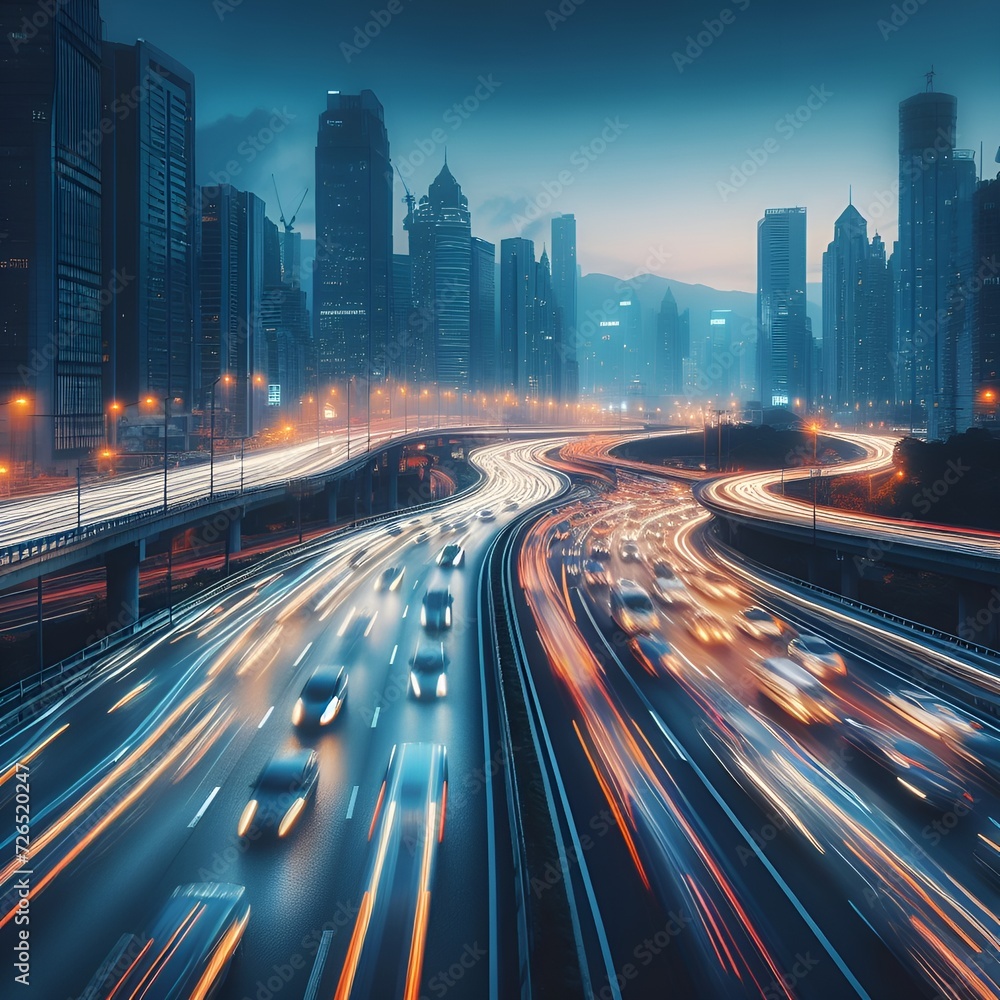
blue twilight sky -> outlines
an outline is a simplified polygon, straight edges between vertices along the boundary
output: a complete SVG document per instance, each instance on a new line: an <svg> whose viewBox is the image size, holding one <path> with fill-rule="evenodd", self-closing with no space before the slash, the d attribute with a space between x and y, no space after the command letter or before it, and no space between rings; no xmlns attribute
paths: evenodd
<svg viewBox="0 0 1000 1000"><path fill-rule="evenodd" d="M766 207L807 206L810 281L819 281L821 255L853 184L854 203L890 244L896 232L897 107L900 100L924 89L924 73L934 64L936 89L958 96L960 145L985 151L985 174L993 176L1000 135L1000 5L994 0L912 0L807 4L777 0L669 4L631 0L515 0L486 4L457 0L172 0L166 3L102 0L107 39L130 42L141 36L187 65L196 74L199 181L228 180L265 198L271 219L279 218L269 174L276 173L283 206L289 215L306 185L312 189L316 124L328 90L373 90L384 105L392 155L418 198L439 170L446 136L449 164L470 202L474 234L494 241L521 234L547 243L552 213L576 213L581 269L625 276L646 271L721 288L755 289L757 220ZM314 235L312 190L295 224L307 239ZM406 250L401 187L397 178L396 250Z"/></svg>

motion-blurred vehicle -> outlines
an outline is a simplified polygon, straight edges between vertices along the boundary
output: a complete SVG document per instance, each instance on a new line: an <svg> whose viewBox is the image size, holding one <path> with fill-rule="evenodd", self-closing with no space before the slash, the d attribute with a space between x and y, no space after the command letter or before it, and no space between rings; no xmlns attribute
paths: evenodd
<svg viewBox="0 0 1000 1000"><path fill-rule="evenodd" d="M842 655L823 637L810 634L801 634L789 642L787 649L789 658L793 659L818 678L823 681L847 674L846 665Z"/></svg>
<svg viewBox="0 0 1000 1000"><path fill-rule="evenodd" d="M611 560L611 552L607 545L602 541L596 541L592 543L590 551L590 558L598 561L605 562Z"/></svg>
<svg viewBox="0 0 1000 1000"><path fill-rule="evenodd" d="M368 866L355 925L334 996L339 1000L350 998L417 998L419 991L438 849L445 830L448 782L446 746L436 743L402 743L393 748L371 822Z"/></svg>
<svg viewBox="0 0 1000 1000"><path fill-rule="evenodd" d="M688 579L689 585L700 591L703 595L716 599L728 598L738 599L740 595L738 588L718 572L712 571L693 572Z"/></svg>
<svg viewBox="0 0 1000 1000"><path fill-rule="evenodd" d="M421 625L428 630L440 630L450 628L452 624L452 606L454 599L448 587L434 587L427 590L422 601L420 617Z"/></svg>
<svg viewBox="0 0 1000 1000"><path fill-rule="evenodd" d="M619 553L619 558L624 562L642 562L642 557L641 552L637 544L633 541L627 541L620 546Z"/></svg>
<svg viewBox="0 0 1000 1000"><path fill-rule="evenodd" d="M691 636L702 645L714 646L732 643L734 636L732 631L722 618L706 609L698 608L684 615L684 625Z"/></svg>
<svg viewBox="0 0 1000 1000"><path fill-rule="evenodd" d="M355 568L359 567L364 561L367 554L367 548L361 548L352 555L349 561L350 567Z"/></svg>
<svg viewBox="0 0 1000 1000"><path fill-rule="evenodd" d="M208 998L215 994L225 979L249 920L250 907L244 898L245 886L230 883L206 882L178 886L153 921L149 935L126 934L119 941L81 995L81 1000L186 1000L191 997Z"/></svg>
<svg viewBox="0 0 1000 1000"><path fill-rule="evenodd" d="M302 812L314 794L318 778L318 755L314 750L304 749L289 753L276 753L261 772L252 788L252 794L239 819L237 833L241 837L249 833L276 833L279 838L284 837L293 828Z"/></svg>
<svg viewBox="0 0 1000 1000"><path fill-rule="evenodd" d="M649 632L658 628L660 620L649 595L643 587L633 580L623 578L611 589L611 616L616 625L628 635L634 635L640 632Z"/></svg>
<svg viewBox="0 0 1000 1000"><path fill-rule="evenodd" d="M915 688L906 687L887 693L886 697L892 707L914 725L930 735L962 744L987 744L991 742L990 738L983 730L982 724L954 708L937 695Z"/></svg>
<svg viewBox="0 0 1000 1000"><path fill-rule="evenodd" d="M606 568L603 563L594 559L584 561L583 572L585 583L590 586L604 587L610 585L610 579Z"/></svg>
<svg viewBox="0 0 1000 1000"><path fill-rule="evenodd" d="M846 742L893 775L899 784L913 796L938 809L947 810L957 806L965 808L975 800L963 784L934 753L919 743L897 732L877 728L850 718L844 720L843 735Z"/></svg>
<svg viewBox="0 0 1000 1000"><path fill-rule="evenodd" d="M431 700L445 696L447 692L447 659L442 642L419 642L410 663L410 689L414 697L420 700Z"/></svg>
<svg viewBox="0 0 1000 1000"><path fill-rule="evenodd" d="M386 528L386 533L391 536L397 536L403 533L403 527L398 523L394 523Z"/></svg>
<svg viewBox="0 0 1000 1000"><path fill-rule="evenodd" d="M478 513L478 517L482 522L487 522L495 520L495 514L493 510L489 508L483 508Z"/></svg>
<svg viewBox="0 0 1000 1000"><path fill-rule="evenodd" d="M425 543L429 540L430 536L430 532L426 530L422 530L415 536L414 540L414 544L417 545Z"/></svg>
<svg viewBox="0 0 1000 1000"><path fill-rule="evenodd" d="M804 669L801 665L785 657L772 657L750 662L762 694L790 716L805 724L837 722L837 717L833 709L832 698L817 678Z"/></svg>
<svg viewBox="0 0 1000 1000"><path fill-rule="evenodd" d="M346 700L348 689L348 672L344 666L319 666L313 672L303 687L293 709L292 723L297 727L316 726L326 726L338 716Z"/></svg>
<svg viewBox="0 0 1000 1000"><path fill-rule="evenodd" d="M977 862L985 868L995 880L1000 881L1000 823L991 816L986 831L977 833L977 840L973 849L973 853Z"/></svg>
<svg viewBox="0 0 1000 1000"><path fill-rule="evenodd" d="M570 520L562 520L554 527L553 535L556 540L564 540L570 537L572 533L572 526Z"/></svg>
<svg viewBox="0 0 1000 1000"><path fill-rule="evenodd" d="M680 669L680 662L675 652L667 640L658 635L639 634L630 638L628 644L630 649L636 657L650 674L656 676L664 672L676 675Z"/></svg>
<svg viewBox="0 0 1000 1000"><path fill-rule="evenodd" d="M382 571L376 578L374 588L376 592L395 592L401 584L405 575L405 566L400 565L396 566L391 566Z"/></svg>
<svg viewBox="0 0 1000 1000"><path fill-rule="evenodd" d="M513 511L517 510L520 506L518 502L514 500L510 500L505 504L503 509L506 511Z"/></svg>
<svg viewBox="0 0 1000 1000"><path fill-rule="evenodd" d="M675 573L670 565L663 561L658 561L653 568L653 587L656 594L663 603L670 605L674 604L687 603L689 596L687 589L684 583Z"/></svg>
<svg viewBox="0 0 1000 1000"><path fill-rule="evenodd" d="M780 638L783 633L783 624L774 616L768 612L758 607L751 607L740 612L736 619L738 627L749 636L756 639L767 638Z"/></svg>
<svg viewBox="0 0 1000 1000"><path fill-rule="evenodd" d="M447 568L459 567L463 564L465 555L463 547L455 542L444 546L437 556L435 561L437 565Z"/></svg>

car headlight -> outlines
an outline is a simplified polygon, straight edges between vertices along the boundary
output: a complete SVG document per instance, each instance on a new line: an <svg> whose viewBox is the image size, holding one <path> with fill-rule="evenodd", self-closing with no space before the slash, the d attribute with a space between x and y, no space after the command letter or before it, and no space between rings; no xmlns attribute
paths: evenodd
<svg viewBox="0 0 1000 1000"><path fill-rule="evenodd" d="M415 673L411 671L410 675L410 679L412 691L415 697L419 698L421 694L420 686Z"/></svg>
<svg viewBox="0 0 1000 1000"><path fill-rule="evenodd" d="M241 815L238 825L238 836L242 837L247 831L250 828L258 807L258 801L252 798L245 807Z"/></svg>
<svg viewBox="0 0 1000 1000"><path fill-rule="evenodd" d="M447 679L445 673L441 673L438 678L436 686L436 693L437 697L444 697L447 693Z"/></svg>
<svg viewBox="0 0 1000 1000"><path fill-rule="evenodd" d="M453 566L457 567L461 565L463 554L461 551L455 557L453 561Z"/></svg>
<svg viewBox="0 0 1000 1000"><path fill-rule="evenodd" d="M299 796L292 804L286 812L281 821L278 828L278 837L283 837L292 828L305 805L305 799Z"/></svg>
<svg viewBox="0 0 1000 1000"><path fill-rule="evenodd" d="M427 618L426 607L422 605L420 617L421 626L426 627L427 623Z"/></svg>
<svg viewBox="0 0 1000 1000"><path fill-rule="evenodd" d="M340 698L334 697L322 714L320 718L320 725L326 725L337 715L340 707Z"/></svg>
<svg viewBox="0 0 1000 1000"><path fill-rule="evenodd" d="M298 698L293 709L292 718L293 725L297 726L301 724L305 715L305 708L302 698Z"/></svg>
<svg viewBox="0 0 1000 1000"><path fill-rule="evenodd" d="M446 609L444 618L446 627L450 627L452 623L452 612L450 607Z"/></svg>

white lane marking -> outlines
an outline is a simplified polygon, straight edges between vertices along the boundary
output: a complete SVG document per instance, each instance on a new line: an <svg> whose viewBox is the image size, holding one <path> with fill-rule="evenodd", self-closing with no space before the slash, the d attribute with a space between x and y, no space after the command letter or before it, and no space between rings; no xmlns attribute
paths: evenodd
<svg viewBox="0 0 1000 1000"><path fill-rule="evenodd" d="M307 654L311 647L313 643L310 641L304 648L299 655L297 659L293 662L293 667L299 666L302 661Z"/></svg>
<svg viewBox="0 0 1000 1000"><path fill-rule="evenodd" d="M261 729L266 723L274 710L274 706L271 706L267 711L263 717L258 725L258 729Z"/></svg>
<svg viewBox="0 0 1000 1000"><path fill-rule="evenodd" d="M407 604L404 608L402 615L403 620L407 617L408 609L409 605Z"/></svg>
<svg viewBox="0 0 1000 1000"><path fill-rule="evenodd" d="M368 637L373 627L378 615L378 610L372 615L368 625L363 634L366 639Z"/></svg>
<svg viewBox="0 0 1000 1000"><path fill-rule="evenodd" d="M209 795L197 813L188 825L189 829L194 828L198 823L220 790L220 786L215 786L213 790Z"/></svg>
<svg viewBox="0 0 1000 1000"><path fill-rule="evenodd" d="M359 785L354 785L350 798L346 816L347 820L352 818L359 789Z"/></svg>
<svg viewBox="0 0 1000 1000"><path fill-rule="evenodd" d="M398 644L395 644L390 658L389 664L393 666L398 649Z"/></svg>
<svg viewBox="0 0 1000 1000"><path fill-rule="evenodd" d="M127 753L129 749L129 744L124 744L118 753L112 760L116 763Z"/></svg>
<svg viewBox="0 0 1000 1000"><path fill-rule="evenodd" d="M373 729L376 727L380 712L380 707L376 707L374 713L371 725Z"/></svg>
<svg viewBox="0 0 1000 1000"><path fill-rule="evenodd" d="M315 1000L322 976L334 932L333 930L328 929L323 931L311 975L307 985L303 1000Z"/></svg>

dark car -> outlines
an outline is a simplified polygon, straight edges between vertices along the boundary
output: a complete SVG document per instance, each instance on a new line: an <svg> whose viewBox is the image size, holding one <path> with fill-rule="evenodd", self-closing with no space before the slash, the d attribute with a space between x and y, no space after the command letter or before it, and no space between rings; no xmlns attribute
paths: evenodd
<svg viewBox="0 0 1000 1000"><path fill-rule="evenodd" d="M342 709L347 696L348 686L348 674L345 667L319 666L313 673L305 684L293 709L292 720L295 726L325 726L335 719Z"/></svg>
<svg viewBox="0 0 1000 1000"><path fill-rule="evenodd" d="M251 797L240 817L237 833L241 837L249 833L275 833L279 838L284 836L293 828L302 812L314 794L318 778L318 754L312 750L305 749L286 754L276 754L263 769L253 786Z"/></svg>
<svg viewBox="0 0 1000 1000"><path fill-rule="evenodd" d="M442 642L425 642L418 643L416 651L410 661L410 689L414 697L421 700L431 700L445 696L447 692L447 659Z"/></svg>
<svg viewBox="0 0 1000 1000"><path fill-rule="evenodd" d="M378 592L394 592L400 587L405 575L405 566L400 565L398 566L391 566L382 571L376 578L374 589Z"/></svg>
<svg viewBox="0 0 1000 1000"><path fill-rule="evenodd" d="M422 626L430 630L440 630L450 628L452 624L452 612L453 596L447 587L436 587L427 590L422 602L420 618Z"/></svg>
<svg viewBox="0 0 1000 1000"><path fill-rule="evenodd" d="M454 543L449 543L443 547L436 558L436 564L445 568L460 567L464 561L464 550L461 545Z"/></svg>
<svg viewBox="0 0 1000 1000"><path fill-rule="evenodd" d="M564 540L570 537L572 533L572 526L570 520L562 520L554 527L554 538L557 540Z"/></svg>
<svg viewBox="0 0 1000 1000"><path fill-rule="evenodd" d="M369 854L360 907L334 996L341 998L417 997L433 898L438 847L445 830L448 777L446 746L438 743L402 743L393 748L369 829Z"/></svg>
<svg viewBox="0 0 1000 1000"><path fill-rule="evenodd" d="M937 756L921 744L898 733L876 728L849 718L845 720L843 733L845 740L875 763L894 775L898 783L911 795L933 807L943 810L967 807L974 799L960 781Z"/></svg>
<svg viewBox="0 0 1000 1000"><path fill-rule="evenodd" d="M632 541L628 541L621 546L619 552L620 559L624 562L640 562L642 558L640 550L637 544Z"/></svg>
<svg viewBox="0 0 1000 1000"><path fill-rule="evenodd" d="M149 935L125 934L82 994L81 1000L185 1000L191 997L210 997L224 980L249 920L250 907L244 898L245 886L227 883L208 882L183 885L176 888L153 922Z"/></svg>

